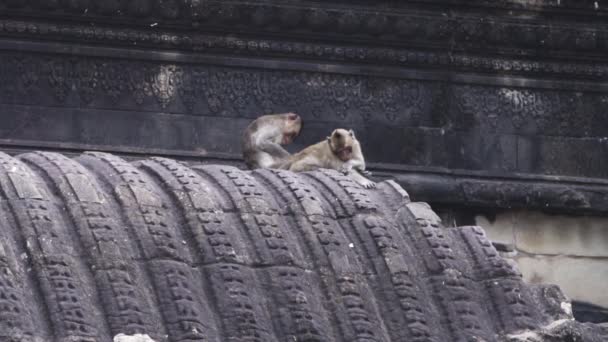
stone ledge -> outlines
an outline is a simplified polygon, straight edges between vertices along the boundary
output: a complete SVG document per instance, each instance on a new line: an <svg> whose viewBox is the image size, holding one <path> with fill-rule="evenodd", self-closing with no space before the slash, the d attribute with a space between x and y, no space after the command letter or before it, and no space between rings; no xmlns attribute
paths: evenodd
<svg viewBox="0 0 608 342"><path fill-rule="evenodd" d="M397 182L406 189L412 198L418 201L425 201L437 204L482 208L526 209L531 210L538 210L551 213L572 214L591 214L604 215L608 214L608 183L605 179L532 175L494 175L466 171L455 173L448 171L437 172L417 168L417 171L409 170L376 172L375 175L383 177L394 177Z"/></svg>
<svg viewBox="0 0 608 342"><path fill-rule="evenodd" d="M375 180L393 179L406 189L412 200L461 207L500 209L518 209L537 210L552 213L583 215L583 214L608 215L608 180L596 178L550 176L531 174L491 175L485 172L459 171L427 167L411 167L403 165L394 165L389 170L386 164L371 164L369 168L373 173ZM68 143L63 144L36 142L29 145L25 142L14 143L4 142L0 147L11 154L25 153L35 146L39 149L51 151L59 151L66 154L77 153L83 150L102 150L111 152L129 158L137 159L152 155L157 155L175 158L194 164L207 163L219 163L245 167L240 158L232 154L208 153L204 155L194 152L190 153L160 149L136 149L126 146L119 148L112 146L85 145Z"/></svg>

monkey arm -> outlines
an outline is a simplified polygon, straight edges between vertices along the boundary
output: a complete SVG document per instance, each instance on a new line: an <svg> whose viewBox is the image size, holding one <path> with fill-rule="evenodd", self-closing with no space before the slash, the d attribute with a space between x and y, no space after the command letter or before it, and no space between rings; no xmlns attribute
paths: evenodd
<svg viewBox="0 0 608 342"><path fill-rule="evenodd" d="M371 172L366 170L366 165L364 160L362 159L355 161L355 165L353 165L353 168L357 170L361 174L364 176L368 177L372 175L372 173Z"/></svg>
<svg viewBox="0 0 608 342"><path fill-rule="evenodd" d="M349 177L361 185L365 188L374 188L376 187L376 183L364 177L360 172L356 170L352 170L348 175Z"/></svg>
<svg viewBox="0 0 608 342"><path fill-rule="evenodd" d="M284 158L290 156L290 153L288 152L278 144L271 142L262 142L264 143L260 143L258 147L260 151L262 151L267 153L275 157L282 158Z"/></svg>
<svg viewBox="0 0 608 342"><path fill-rule="evenodd" d="M365 173L365 163L363 160L357 159L353 158L355 159L351 159L346 162L340 167L339 171L345 174L349 173L350 171L354 169L359 171L363 173L364 171Z"/></svg>
<svg viewBox="0 0 608 342"><path fill-rule="evenodd" d="M351 165L351 168L355 168L356 170L363 171L367 168L366 167L364 160L360 159L352 159L347 162L348 163Z"/></svg>

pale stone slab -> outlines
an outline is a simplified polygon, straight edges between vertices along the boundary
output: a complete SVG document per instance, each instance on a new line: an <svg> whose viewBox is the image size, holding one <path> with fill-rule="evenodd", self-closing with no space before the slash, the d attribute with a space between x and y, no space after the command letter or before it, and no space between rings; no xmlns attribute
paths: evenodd
<svg viewBox="0 0 608 342"><path fill-rule="evenodd" d="M606 307L608 306L608 292L607 288L608 280L608 259L575 258L563 256L521 256L516 259L525 282L532 283L549 283L559 285L564 292L570 299L584 301Z"/></svg>
<svg viewBox="0 0 608 342"><path fill-rule="evenodd" d="M511 246L515 244L514 236L513 221L514 214L511 212L502 214L498 214L495 219L496 220L490 221L485 215L476 215L475 218L476 225L481 226L485 231L490 241L500 243Z"/></svg>
<svg viewBox="0 0 608 342"><path fill-rule="evenodd" d="M568 255L579 256L608 257L608 218L594 217L581 217L550 215L537 212L528 212L522 211L515 214L513 225L515 232L515 243L518 250L531 254Z"/></svg>

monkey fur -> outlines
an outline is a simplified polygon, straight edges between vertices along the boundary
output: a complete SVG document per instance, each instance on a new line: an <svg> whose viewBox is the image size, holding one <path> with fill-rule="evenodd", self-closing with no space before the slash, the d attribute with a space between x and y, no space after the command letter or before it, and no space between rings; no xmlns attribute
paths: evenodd
<svg viewBox="0 0 608 342"><path fill-rule="evenodd" d="M243 158L246 164L250 169L263 168L269 168L291 155L281 146L291 143L301 130L302 125L302 121L299 115L294 113L285 113L283 114L274 114L261 116L252 122L245 130L242 137L242 146Z"/></svg>
<svg viewBox="0 0 608 342"><path fill-rule="evenodd" d="M377 185L363 176L362 174L367 174L365 170L365 163L360 144L352 130L339 129L335 129L327 139L316 144L310 146L301 151L286 158L282 161L274 165L275 168L290 170L296 172L309 171L321 168L333 169L344 173L366 188L373 188Z"/></svg>

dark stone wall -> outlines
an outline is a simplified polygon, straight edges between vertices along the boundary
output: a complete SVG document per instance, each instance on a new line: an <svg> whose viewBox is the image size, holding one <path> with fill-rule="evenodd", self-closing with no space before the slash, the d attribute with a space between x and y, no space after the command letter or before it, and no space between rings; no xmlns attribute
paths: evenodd
<svg viewBox="0 0 608 342"><path fill-rule="evenodd" d="M454 0L325 2L161 0L117 1L4 1L0 1L0 143L4 148L82 150L96 149L135 154L159 154L188 158L222 158L228 162L240 159L239 132L254 118L264 113L292 111L302 114L306 126L293 151L324 138L335 127L354 128L363 144L367 159L379 177L396 177L415 197L429 201L495 207L535 207L545 209L604 212L608 210L608 81L608 6L602 1L552 1L546 0L460 1Z"/></svg>

